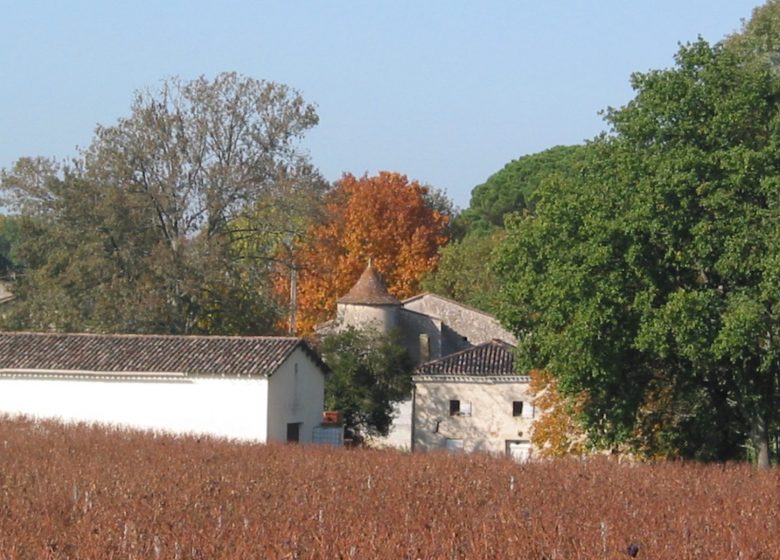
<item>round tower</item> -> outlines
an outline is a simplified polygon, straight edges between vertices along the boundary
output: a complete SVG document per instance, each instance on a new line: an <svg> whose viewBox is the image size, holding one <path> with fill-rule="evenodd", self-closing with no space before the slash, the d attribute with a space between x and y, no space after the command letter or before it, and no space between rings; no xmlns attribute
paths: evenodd
<svg viewBox="0 0 780 560"><path fill-rule="evenodd" d="M337 321L339 328L352 327L361 329L373 328L385 334L398 325L398 312L401 306L401 302L389 293L382 278L369 261L368 266L355 284L347 294L337 300Z"/></svg>

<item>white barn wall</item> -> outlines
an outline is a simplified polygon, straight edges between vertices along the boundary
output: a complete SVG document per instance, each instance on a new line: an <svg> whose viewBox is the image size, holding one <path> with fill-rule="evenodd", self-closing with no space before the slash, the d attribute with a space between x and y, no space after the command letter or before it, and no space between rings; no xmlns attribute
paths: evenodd
<svg viewBox="0 0 780 560"><path fill-rule="evenodd" d="M325 377L319 368L305 352L298 347L269 378L268 415L268 439L286 441L288 423L301 423L300 432L300 443L312 443L313 428L321 423L324 406L324 397Z"/></svg>
<svg viewBox="0 0 780 560"><path fill-rule="evenodd" d="M0 412L29 415L40 418L53 418L65 421L83 421L176 433L206 434L222 437L263 442L267 441L268 419L268 379L260 378L187 377L182 379L150 380L114 380L35 378L0 378Z"/></svg>
<svg viewBox="0 0 780 560"><path fill-rule="evenodd" d="M377 437L371 440L371 445L378 447L387 447L407 451L412 450L412 411L413 407L412 398L393 404L393 421L391 425L387 436L383 437Z"/></svg>

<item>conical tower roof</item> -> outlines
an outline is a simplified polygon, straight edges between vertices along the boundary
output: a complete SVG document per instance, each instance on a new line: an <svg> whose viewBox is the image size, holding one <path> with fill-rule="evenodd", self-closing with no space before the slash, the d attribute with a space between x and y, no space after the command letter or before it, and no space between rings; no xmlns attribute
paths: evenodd
<svg viewBox="0 0 780 560"><path fill-rule="evenodd" d="M380 305L401 305L400 301L389 293L380 274L375 270L370 262L358 280L346 295L338 299L337 302L345 304Z"/></svg>

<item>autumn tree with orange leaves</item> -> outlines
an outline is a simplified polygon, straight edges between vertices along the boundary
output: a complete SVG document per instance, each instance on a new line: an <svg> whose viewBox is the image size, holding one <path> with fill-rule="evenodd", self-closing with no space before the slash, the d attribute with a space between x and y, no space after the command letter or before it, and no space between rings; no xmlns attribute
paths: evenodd
<svg viewBox="0 0 780 560"><path fill-rule="evenodd" d="M534 397L534 406L540 413L540 417L534 422L531 440L537 450L538 456L548 458L584 454L586 450L586 437L581 425L577 422L577 416L581 410L586 395L581 395L576 398L566 398L559 392L556 378L547 371L535 369L530 372L530 390Z"/></svg>
<svg viewBox="0 0 780 560"><path fill-rule="evenodd" d="M429 201L429 189L416 181L409 181L405 175L391 172L381 172L375 176L356 177L346 173L326 197L324 219L310 228L303 240L294 247L294 261L298 270L296 328L299 333L310 333L315 325L334 316L337 298L346 293L357 280L371 258L373 265L382 275L391 294L401 299L417 294L422 276L434 268L438 260L438 249L448 241L447 228L450 216L434 207ZM290 279L281 275L277 282L277 293L290 302Z"/></svg>

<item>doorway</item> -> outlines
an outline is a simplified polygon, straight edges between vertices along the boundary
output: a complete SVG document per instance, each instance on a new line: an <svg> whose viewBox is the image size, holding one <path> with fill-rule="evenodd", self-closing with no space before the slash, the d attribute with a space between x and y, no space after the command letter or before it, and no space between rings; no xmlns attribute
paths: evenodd
<svg viewBox="0 0 780 560"><path fill-rule="evenodd" d="M300 422L296 423L287 423L287 433L286 442L300 442L300 431L301 423Z"/></svg>

